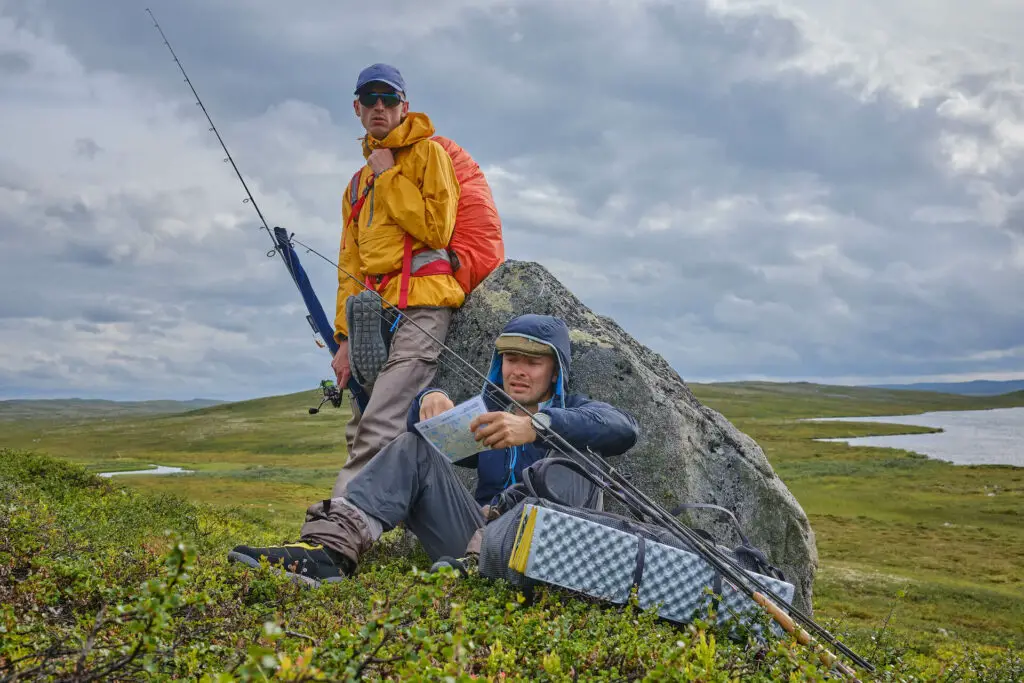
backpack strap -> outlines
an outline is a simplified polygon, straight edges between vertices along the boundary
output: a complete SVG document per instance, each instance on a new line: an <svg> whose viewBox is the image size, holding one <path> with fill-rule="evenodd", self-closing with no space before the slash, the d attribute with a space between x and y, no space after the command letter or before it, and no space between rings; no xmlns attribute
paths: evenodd
<svg viewBox="0 0 1024 683"><path fill-rule="evenodd" d="M569 503L558 498L547 484L547 478L548 470L553 467L563 467L590 481L599 490L609 493L620 503L638 520L642 520L648 516L644 511L620 496L617 487L598 473L588 470L574 460L568 458L555 456L547 456L535 462L523 470L524 483L529 494L537 498L545 499L566 507L572 507Z"/></svg>
<svg viewBox="0 0 1024 683"><path fill-rule="evenodd" d="M562 466L589 480L600 488L604 482L575 461L559 457L544 457L523 470L523 483L528 493L533 497L547 500L566 507L572 507L569 503L561 499L552 491L547 482L548 471L551 467Z"/></svg>
<svg viewBox="0 0 1024 683"><path fill-rule="evenodd" d="M369 177L364 191L360 194L358 190L362 169L360 168L353 176L349 184L348 200L351 208L349 219L345 225L357 223L359 214L364 203L373 185L375 174L371 173Z"/></svg>
<svg viewBox="0 0 1024 683"><path fill-rule="evenodd" d="M356 171L351 180L349 186L349 200L350 206L354 206L358 199L358 189L362 168Z"/></svg>
<svg viewBox="0 0 1024 683"><path fill-rule="evenodd" d="M744 533L738 521L732 511L718 505L703 503L679 503L670 513L674 518L687 509L712 509L723 513L729 518L744 546L752 546Z"/></svg>
<svg viewBox="0 0 1024 683"><path fill-rule="evenodd" d="M783 581L787 580L783 571L779 568L772 564L765 553L759 549L749 544L743 544L733 549L733 553L738 559L742 560L742 564L749 566L759 573Z"/></svg>
<svg viewBox="0 0 1024 683"><path fill-rule="evenodd" d="M671 512L672 516L677 516L686 509L709 509L721 512L728 516L741 540L741 544L733 549L733 553L748 567L759 573L784 581L786 580L784 573L777 567L772 565L765 553L750 542L732 511L718 505L699 503L680 503ZM710 534L694 529L702 533L711 543L718 543ZM716 582L721 580L716 574ZM720 587L716 587L716 592L720 592Z"/></svg>

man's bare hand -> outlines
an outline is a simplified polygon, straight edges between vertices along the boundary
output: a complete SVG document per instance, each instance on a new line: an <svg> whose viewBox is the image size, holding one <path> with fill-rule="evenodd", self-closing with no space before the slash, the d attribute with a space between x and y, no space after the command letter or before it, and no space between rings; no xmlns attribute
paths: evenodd
<svg viewBox="0 0 1024 683"><path fill-rule="evenodd" d="M367 162L375 176L379 176L388 169L394 166L394 159L392 151L387 148L378 148L369 155Z"/></svg>
<svg viewBox="0 0 1024 683"><path fill-rule="evenodd" d="M442 413L454 407L454 403L443 393L439 391L433 391L422 397L420 404L420 421L426 420Z"/></svg>
<svg viewBox="0 0 1024 683"><path fill-rule="evenodd" d="M340 341L339 348L332 361L331 366L335 373L337 380L338 386L343 389L347 384L351 375L349 351L349 344L348 340Z"/></svg>
<svg viewBox="0 0 1024 683"><path fill-rule="evenodd" d="M487 446L491 448L503 448L528 444L536 440L537 434L532 425L532 419L528 416L519 416L506 412L491 412L477 416L470 424L470 430L474 432L475 438L478 442L482 441Z"/></svg>

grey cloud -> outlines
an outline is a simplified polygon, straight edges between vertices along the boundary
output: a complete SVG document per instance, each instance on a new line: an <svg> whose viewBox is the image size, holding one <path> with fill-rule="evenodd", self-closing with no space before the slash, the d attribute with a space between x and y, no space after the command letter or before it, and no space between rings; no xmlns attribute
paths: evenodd
<svg viewBox="0 0 1024 683"><path fill-rule="evenodd" d="M234 375L250 375L254 374L287 376L292 373L298 374L303 368L288 358L279 358L269 355L253 358L243 358L224 350L214 349L203 353L202 366L209 368L220 368L226 370Z"/></svg>
<svg viewBox="0 0 1024 683"><path fill-rule="evenodd" d="M1014 202L1010 208L1002 224L1003 228L1013 233L1024 236L1024 199Z"/></svg>
<svg viewBox="0 0 1024 683"><path fill-rule="evenodd" d="M76 331L88 334L103 334L103 328L97 324L77 323L73 326Z"/></svg>
<svg viewBox="0 0 1024 683"><path fill-rule="evenodd" d="M89 159L94 159L103 149L93 140L89 138L80 138L75 141L75 150L76 154Z"/></svg>
<svg viewBox="0 0 1024 683"><path fill-rule="evenodd" d="M68 225L77 230L88 230L94 224L94 216L92 211L79 199L75 199L67 204L52 204L44 208L43 215L57 220Z"/></svg>
<svg viewBox="0 0 1024 683"><path fill-rule="evenodd" d="M81 241L73 241L63 245L56 257L59 260L74 264L83 265L98 268L104 268L113 267L121 261L111 250L110 245L93 243Z"/></svg>
<svg viewBox="0 0 1024 683"><path fill-rule="evenodd" d="M138 319L138 314L129 309L107 306L95 305L91 305L81 309L81 317L88 322L100 324L126 322L133 321Z"/></svg>
<svg viewBox="0 0 1024 683"><path fill-rule="evenodd" d="M0 319L14 319L33 316L43 310L43 300L37 292L29 290L20 292L18 296L0 296ZM52 309L47 311L48 316L53 314Z"/></svg>
<svg viewBox="0 0 1024 683"><path fill-rule="evenodd" d="M32 63L30 56L22 52L4 51L0 53L0 73L4 73L12 75L23 75L31 71Z"/></svg>
<svg viewBox="0 0 1024 683"><path fill-rule="evenodd" d="M790 76L767 79L745 73L759 61L764 68L799 51L802 42L794 26L784 19L765 17L716 23L705 21L703 10L693 5L655 6L637 21L650 47L638 50L635 42L619 39L617 28L579 16L588 9L561 10L531 4L518 12L517 28L525 37L513 45L502 45L499 36L508 29L484 11L458 30L449 29L443 41L488 58L462 66L462 77L449 78L461 55L442 49L431 56L443 68L432 72L424 90L476 101L501 89L507 93L483 115L460 122L459 131L483 154L543 156L544 168L569 184L594 183L596 174L605 193L624 177L645 183L651 194L672 192L676 180L664 171L680 164L680 158L659 152L681 136L713 139L721 161L773 173L795 171L825 175L845 181L869 172L875 177L911 177L929 163L927 144L938 123L933 107L907 110L884 98L861 105L827 79ZM614 151L621 154L627 144L636 148L637 168L623 168L594 134L600 129L624 132ZM514 77L526 85L524 104L515 107L516 89L508 84ZM563 37L588 29L594 32L585 40L566 41ZM566 68L552 72L552 64L574 64L571 78ZM526 132L525 136L493 135L494 130Z"/></svg>

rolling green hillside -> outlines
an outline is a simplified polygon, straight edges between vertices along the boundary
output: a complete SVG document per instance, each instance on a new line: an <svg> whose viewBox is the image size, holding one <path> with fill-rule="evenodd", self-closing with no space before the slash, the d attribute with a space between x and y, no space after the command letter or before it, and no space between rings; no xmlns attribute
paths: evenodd
<svg viewBox="0 0 1024 683"><path fill-rule="evenodd" d="M898 389L904 389L966 395L998 395L1021 391L1024 391L1024 379L995 381L991 380L978 380L958 382L923 382L907 384L894 384L878 385L879 388Z"/></svg>
<svg viewBox="0 0 1024 683"><path fill-rule="evenodd" d="M898 450L856 447L813 439L907 432L916 428L873 423L799 422L799 418L903 414L937 410L964 410L1024 405L1024 392L994 398L864 388L751 382L690 386L698 398L727 417L762 445L774 468L806 510L816 534L821 565L815 587L815 609L819 619L832 619L857 637L868 638L885 623L885 642L877 642L880 653L895 642L906 648L905 662L918 658L934 670L964 648L979 653L1024 644L1024 532L1024 468L955 466ZM262 532L293 539L307 505L329 491L344 456L343 431L348 412L329 408L312 417L306 410L319 402L319 390L215 406L177 414L107 418L76 423L49 419L0 422L0 447L39 451L80 464L92 472L166 465L196 470L193 474L177 476L122 476L115 484L151 494L173 494L216 509L230 507L256 521ZM236 542L251 541L252 526L236 528Z"/></svg>
<svg viewBox="0 0 1024 683"><path fill-rule="evenodd" d="M71 420L92 419L103 417L122 417L132 415L152 415L184 412L217 404L222 402L205 399L195 399L187 401L158 400L142 401L116 401L93 399L38 399L26 400L20 399L0 400L0 420L53 419Z"/></svg>
<svg viewBox="0 0 1024 683"><path fill-rule="evenodd" d="M701 401L726 415L731 420L743 418L777 418L832 417L912 414L929 411L948 410L968 410L1024 406L1024 390L998 396L972 396L931 392L801 383L736 382L734 383L690 384L690 388Z"/></svg>

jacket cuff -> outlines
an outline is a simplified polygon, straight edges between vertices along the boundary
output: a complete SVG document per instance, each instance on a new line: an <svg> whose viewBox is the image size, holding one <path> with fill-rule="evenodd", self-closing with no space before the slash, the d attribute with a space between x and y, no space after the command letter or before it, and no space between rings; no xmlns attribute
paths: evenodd
<svg viewBox="0 0 1024 683"><path fill-rule="evenodd" d="M408 432L416 433L415 425L419 420L421 401L424 396L430 393L437 392L441 392L447 397L447 393L440 389L432 387L428 387L417 394L409 406L406 423Z"/></svg>
<svg viewBox="0 0 1024 683"><path fill-rule="evenodd" d="M442 393L447 399L451 400L449 394L442 389L429 387L423 390L417 395L415 400L418 402L422 400L425 396L431 393Z"/></svg>
<svg viewBox="0 0 1024 683"><path fill-rule="evenodd" d="M383 181L385 185L393 180L398 175L396 172L400 168L398 164L395 164L379 174L375 174L373 182L377 189L381 189L380 183Z"/></svg>

